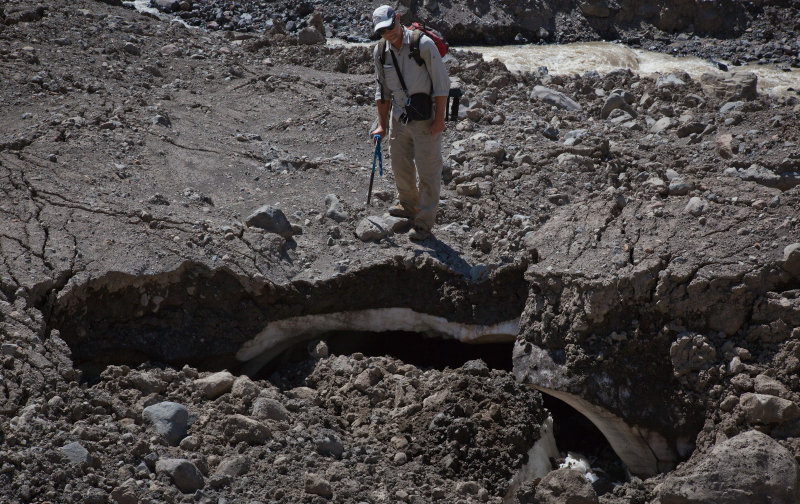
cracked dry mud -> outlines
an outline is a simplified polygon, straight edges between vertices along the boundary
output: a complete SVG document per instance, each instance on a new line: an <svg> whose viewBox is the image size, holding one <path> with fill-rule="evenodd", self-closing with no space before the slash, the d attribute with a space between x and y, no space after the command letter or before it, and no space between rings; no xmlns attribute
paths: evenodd
<svg viewBox="0 0 800 504"><path fill-rule="evenodd" d="M774 502L797 502L800 449L800 157L797 95L757 95L749 75L698 79L682 74L643 79L627 71L569 77L508 72L502 64L455 50L449 69L466 94L462 117L445 132L446 171L434 239L415 245L400 231L366 243L355 234L364 217L382 218L394 195L390 169L376 184L372 206L365 203L372 153L368 132L374 116L371 48L299 45L294 34L203 31L100 2L81 0L33 6L21 1L0 3L0 77L3 83L0 152L0 499L4 502L559 502L568 496L588 502L742 502L767 496ZM387 308L407 308L423 331L439 326L451 338L473 326L517 327L516 342L500 349L514 362L504 371L470 359L438 369L365 353L358 345L377 335L307 335L313 328L287 333L279 362L247 368L236 356L259 332L287 320L318 320L343 312L373 315ZM608 473L593 487L567 470L520 481L519 473L548 424L541 391L573 407L597 426L620 460L596 459ZM285 237L244 223L263 204L281 209L293 226ZM706 477L725 482L735 493L715 494Z"/></svg>

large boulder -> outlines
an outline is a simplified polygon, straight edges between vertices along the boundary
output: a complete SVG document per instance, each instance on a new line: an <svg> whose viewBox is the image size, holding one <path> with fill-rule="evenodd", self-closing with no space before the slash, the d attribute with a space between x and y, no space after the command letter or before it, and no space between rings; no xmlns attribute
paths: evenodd
<svg viewBox="0 0 800 504"><path fill-rule="evenodd" d="M561 92L555 90L544 86L536 85L531 92L531 99L536 99L565 110L572 111L578 111L582 109L581 105Z"/></svg>
<svg viewBox="0 0 800 504"><path fill-rule="evenodd" d="M731 102L739 100L755 100L757 97L757 76L751 72L741 72L726 76L720 76L708 73L701 76L701 84L706 95L717 97L724 101Z"/></svg>
<svg viewBox="0 0 800 504"><path fill-rule="evenodd" d="M710 453L696 462L687 464L670 475L655 490L661 504L691 504L695 503L736 504L749 504L757 502L776 504L795 504L800 501L800 468L789 451L767 435L753 430L738 435L714 447Z"/></svg>

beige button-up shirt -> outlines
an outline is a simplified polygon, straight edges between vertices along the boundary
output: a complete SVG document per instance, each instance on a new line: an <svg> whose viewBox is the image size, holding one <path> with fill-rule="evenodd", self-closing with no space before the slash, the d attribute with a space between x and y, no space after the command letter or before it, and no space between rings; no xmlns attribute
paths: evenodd
<svg viewBox="0 0 800 504"><path fill-rule="evenodd" d="M410 54L411 44L411 30L404 28L401 48L397 50L387 41L385 45L386 54L383 63L378 53L380 44L376 44L374 51L374 61L377 78L375 97L376 101L381 99L381 88L383 88L383 99L392 99L392 114L397 120L404 113L407 96L401 86L390 51L394 53L408 91L409 96L418 93L430 94L434 97L439 96L448 96L450 87L450 81L446 67L433 40L424 35L420 39L420 55L425 63L424 67L419 65Z"/></svg>

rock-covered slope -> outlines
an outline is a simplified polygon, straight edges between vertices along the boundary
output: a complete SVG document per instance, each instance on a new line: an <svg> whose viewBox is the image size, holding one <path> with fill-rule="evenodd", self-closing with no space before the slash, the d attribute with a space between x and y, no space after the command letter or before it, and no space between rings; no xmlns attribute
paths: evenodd
<svg viewBox="0 0 800 504"><path fill-rule="evenodd" d="M767 451L781 485L760 485L761 465L744 464L751 476L729 479L741 495L771 494L776 502L796 496L799 445L800 287L800 157L797 95L758 95L753 75L639 77L627 71L569 77L508 72L502 64L457 51L449 69L467 95L459 120L447 126L443 194L434 240L418 245L407 241L401 224L383 216L393 197L391 173L377 180L372 206L364 205L373 150L366 135L374 115L369 47L324 47L279 28L256 34L196 30L99 1L37 5L6 1L0 38L2 129L0 135L0 331L2 350L0 477L4 502L106 502L261 501L428 502L432 501L499 502L545 420L537 387L570 403L600 424L624 461L641 476L615 488L584 488L562 471L523 485L508 498L541 503L562 487L604 502L677 502L708 497L689 494L718 463L744 442L743 461ZM327 354L325 345L312 345L301 362L265 379L211 374L225 367L237 372L236 350L269 322L302 315L401 306L461 323L490 324L520 317L513 375L472 361L457 370L423 370L395 359ZM369 239L362 224L367 216L383 230Z"/></svg>

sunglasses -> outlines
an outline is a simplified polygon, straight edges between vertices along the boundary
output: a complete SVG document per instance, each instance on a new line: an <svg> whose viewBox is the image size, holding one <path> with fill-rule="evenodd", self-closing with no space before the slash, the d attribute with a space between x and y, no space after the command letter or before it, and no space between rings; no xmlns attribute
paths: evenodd
<svg viewBox="0 0 800 504"><path fill-rule="evenodd" d="M383 36L385 32L393 30L395 26L396 21L396 17L392 19L392 23L387 27L381 28L376 31L376 33L379 37Z"/></svg>

